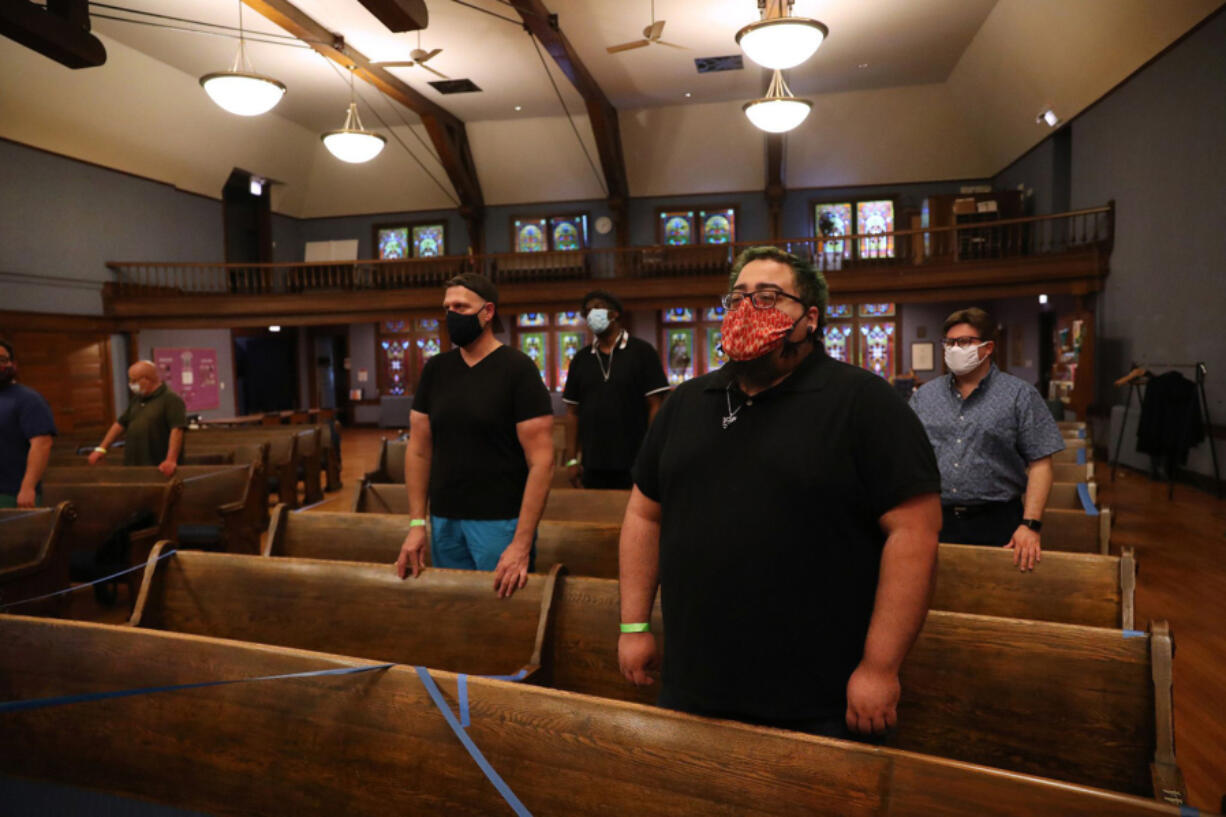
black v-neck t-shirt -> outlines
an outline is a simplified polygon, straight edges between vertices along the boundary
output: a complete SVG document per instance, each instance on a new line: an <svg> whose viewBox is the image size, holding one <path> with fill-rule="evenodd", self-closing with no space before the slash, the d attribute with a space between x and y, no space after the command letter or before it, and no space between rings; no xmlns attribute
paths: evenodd
<svg viewBox="0 0 1226 817"><path fill-rule="evenodd" d="M847 680L861 659L874 602L885 535L880 526L881 516L912 496L940 492L939 474L932 447L919 420L886 381L867 371L836 361L815 349L784 382L749 399L733 385L726 368L685 383L673 392L650 427L634 470L635 483L646 496L661 503L660 578L666 647L663 668L664 696L677 708L712 714L782 720L843 716ZM724 426L730 403L736 419Z"/></svg>
<svg viewBox="0 0 1226 817"><path fill-rule="evenodd" d="M464 361L458 348L432 357L424 366L412 409L429 415L432 443L429 495L431 514L446 518L487 520L518 518L529 468L515 428L518 422L553 414L550 395L535 364L524 353L502 345L471 367Z"/></svg>

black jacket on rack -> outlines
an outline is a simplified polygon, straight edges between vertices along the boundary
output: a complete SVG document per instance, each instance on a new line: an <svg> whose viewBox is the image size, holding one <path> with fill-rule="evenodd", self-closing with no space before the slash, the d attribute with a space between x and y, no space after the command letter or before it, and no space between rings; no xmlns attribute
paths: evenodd
<svg viewBox="0 0 1226 817"><path fill-rule="evenodd" d="M1206 438L1196 383L1175 370L1151 378L1144 394L1137 435L1137 451L1164 458L1168 474L1180 465L1186 464L1189 450Z"/></svg>

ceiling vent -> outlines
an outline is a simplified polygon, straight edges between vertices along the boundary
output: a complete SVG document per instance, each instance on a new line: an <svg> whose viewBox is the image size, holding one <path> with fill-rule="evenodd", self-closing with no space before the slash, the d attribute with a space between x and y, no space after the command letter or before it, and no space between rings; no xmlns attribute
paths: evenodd
<svg viewBox="0 0 1226 817"><path fill-rule="evenodd" d="M698 58L694 60L698 74L702 74L743 69L742 55L738 55Z"/></svg>
<svg viewBox="0 0 1226 817"><path fill-rule="evenodd" d="M479 92L482 90L473 82L469 79L455 79L451 80L441 80L428 83L440 93L446 95L453 94Z"/></svg>

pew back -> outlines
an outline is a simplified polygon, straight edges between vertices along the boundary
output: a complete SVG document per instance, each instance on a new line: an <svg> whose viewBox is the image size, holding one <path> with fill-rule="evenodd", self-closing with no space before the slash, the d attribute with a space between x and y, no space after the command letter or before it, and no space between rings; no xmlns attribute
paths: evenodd
<svg viewBox="0 0 1226 817"><path fill-rule="evenodd" d="M30 510L24 509L0 510L0 605L36 597L68 587L70 583L70 566L68 550L61 545L65 530L76 518L76 511L70 503L64 502L55 506ZM11 612L26 615L54 615L62 611L67 602L65 596L10 608Z"/></svg>
<svg viewBox="0 0 1226 817"><path fill-rule="evenodd" d="M77 511L77 519L65 530L64 545L69 551L94 551L116 530L129 523L137 516L146 513L152 514L152 524L132 534L132 563L143 561L157 540L171 536L170 521L175 504L181 494L182 486L178 479L171 482L126 484L104 483L83 484L75 483L46 483L43 488L44 500L50 505L71 502Z"/></svg>
<svg viewBox="0 0 1226 817"><path fill-rule="evenodd" d="M1042 545L1046 551L1058 551L1108 554L1110 550L1110 532L1113 516L1110 508L1099 509L1097 514L1081 509L1059 509L1047 508L1043 514Z"/></svg>
<svg viewBox="0 0 1226 817"><path fill-rule="evenodd" d="M489 815L510 811L444 722L413 668L395 667L356 675L248 683L6 714L0 765L9 774L101 790L219 815ZM908 817L1029 817L1040 813L1072 817L1177 817L1178 807L890 749L847 743L473 677L467 683L473 722L465 732L534 817L674 817L683 813L772 817L802 814ZM370 662L319 653L96 624L0 616L0 680L9 698L17 699L356 667ZM456 701L457 677L442 671L432 673L448 703Z"/></svg>
<svg viewBox="0 0 1226 817"><path fill-rule="evenodd" d="M1062 482L1073 483L1094 481L1094 467L1092 461L1083 464L1055 462L1053 466L1053 474L1055 482Z"/></svg>
<svg viewBox="0 0 1226 817"><path fill-rule="evenodd" d="M1047 509L1084 510L1080 486L1084 485L1091 504L1097 504L1097 483L1093 482L1072 483L1068 482L1053 482L1046 506Z"/></svg>
<svg viewBox="0 0 1226 817"><path fill-rule="evenodd" d="M554 489L550 492L542 519L557 520L612 523L620 525L624 517L626 507L629 501L630 491L613 490Z"/></svg>

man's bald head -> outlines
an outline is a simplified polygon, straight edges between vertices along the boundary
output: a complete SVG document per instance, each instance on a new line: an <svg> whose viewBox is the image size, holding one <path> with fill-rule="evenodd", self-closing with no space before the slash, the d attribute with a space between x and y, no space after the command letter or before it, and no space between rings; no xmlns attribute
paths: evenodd
<svg viewBox="0 0 1226 817"><path fill-rule="evenodd" d="M133 390L142 395L147 395L153 392L161 383L157 368L153 362L146 360L141 360L129 367L128 376L130 386L136 386Z"/></svg>

